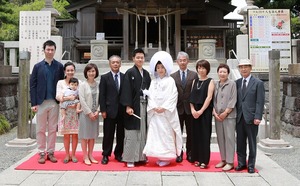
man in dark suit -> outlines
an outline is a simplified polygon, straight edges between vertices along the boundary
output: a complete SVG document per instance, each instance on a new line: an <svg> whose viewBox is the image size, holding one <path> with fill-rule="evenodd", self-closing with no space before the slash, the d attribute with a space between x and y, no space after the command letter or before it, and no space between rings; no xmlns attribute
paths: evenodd
<svg viewBox="0 0 300 186"><path fill-rule="evenodd" d="M30 88L31 108L33 112L37 112L36 117L37 120L36 133L37 144L40 157L39 158L37 163L44 164L46 160L46 156L45 151L47 152L47 159L54 163L58 162L54 155L55 146L56 138L56 132L58 120L59 108L58 103L55 98L56 94L56 85L58 81L64 78L64 72L63 65L54 59L54 55L56 50L56 45L54 41L48 40L43 44L43 48L45 56L44 60L34 65L31 75L30 80ZM46 131L48 131L48 138L46 141Z"/></svg>
<svg viewBox="0 0 300 186"><path fill-rule="evenodd" d="M255 165L256 157L257 143L256 139L258 132L258 126L262 119L265 97L265 92L264 85L262 81L256 78L251 75L252 65L250 59L241 59L238 66L242 77L236 81L237 91L237 105L236 103L237 111L237 123L236 127L237 137L237 144L238 166L234 169L237 171L247 169L246 159L247 153L246 154L247 142L248 138L249 149L248 166L248 173L255 173Z"/></svg>
<svg viewBox="0 0 300 186"><path fill-rule="evenodd" d="M124 133L123 116L125 112L125 107L119 103L120 95L124 79L124 74L119 71L121 66L121 59L118 55L114 55L109 58L109 64L111 71L101 76L99 88L99 92L100 111L104 120L103 131L104 133L102 145L103 152L102 153L103 157L101 163L106 165L109 161L109 156L111 156L114 138L115 128L116 130L116 145L114 151L115 159L120 162L122 161L123 146L124 140Z"/></svg>
<svg viewBox="0 0 300 186"><path fill-rule="evenodd" d="M185 125L187 136L186 144L186 148L187 160L192 163L191 157L192 139L191 140L192 134L192 120L193 118L191 112L189 100L192 84L194 79L198 78L198 77L197 73L188 69L187 66L189 62L189 57L187 53L181 51L181 52L178 53L177 58L177 63L179 67L179 70L172 74L171 73L171 77L173 77L175 81L178 93L178 97L177 108L179 116L181 128L181 131L183 131L184 124ZM180 163L183 159L183 153L182 151L181 155L176 158L176 162Z"/></svg>

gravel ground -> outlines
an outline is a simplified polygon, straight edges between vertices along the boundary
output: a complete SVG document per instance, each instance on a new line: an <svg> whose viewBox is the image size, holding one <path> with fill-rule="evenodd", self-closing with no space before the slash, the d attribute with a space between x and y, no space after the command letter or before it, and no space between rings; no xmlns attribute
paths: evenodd
<svg viewBox="0 0 300 186"><path fill-rule="evenodd" d="M269 157L276 162L283 168L296 177L300 180L300 138L293 137L292 135L285 133L287 132L282 131L281 133L281 137L285 142L289 142L293 147L293 152L286 154L271 154Z"/></svg>
<svg viewBox="0 0 300 186"><path fill-rule="evenodd" d="M289 172L300 180L300 138L296 138L284 132L283 131L281 135L283 140L290 143L294 148L293 152L292 152L288 154L267 154L271 159L278 163L278 164ZM16 138L17 136L17 128L13 128L10 132L6 134L0 135L0 173L26 156L33 151L31 150L25 150L21 148L16 148L6 147L5 143Z"/></svg>
<svg viewBox="0 0 300 186"><path fill-rule="evenodd" d="M26 150L22 148L15 148L7 147L5 144L9 141L15 139L17 136L17 127L15 127L8 133L0 135L0 173L4 170L6 169L17 162L25 157L33 151L31 150Z"/></svg>

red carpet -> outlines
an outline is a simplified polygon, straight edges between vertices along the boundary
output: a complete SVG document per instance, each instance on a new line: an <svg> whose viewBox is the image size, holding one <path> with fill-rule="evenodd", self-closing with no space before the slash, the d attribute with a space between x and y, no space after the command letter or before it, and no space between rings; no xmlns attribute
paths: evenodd
<svg viewBox="0 0 300 186"><path fill-rule="evenodd" d="M164 167L159 167L156 163L156 158L148 158L149 162L144 165L140 165L136 164L135 168L127 168L125 163L121 163L116 161L113 156L109 158L111 159L107 165L102 165L100 161L99 164L93 164L90 166L84 165L82 157L82 152L77 152L78 163L74 163L70 161L70 162L64 165L63 161L65 154L62 150L55 152L55 156L59 161L56 163L52 163L48 161L44 164L38 164L37 160L40 155L36 154L15 168L17 170L36 170L59 171L117 171L181 171L185 172L189 171L200 172L222 172L222 169L217 169L214 167L220 160L220 156L218 152L212 152L210 162L207 169L201 169L188 162L185 158L182 163L176 163L175 160L169 165ZM94 152L95 159L100 160L102 159L101 152L97 151L98 152ZM235 167L237 164L236 159L235 161ZM235 172L233 169L231 172ZM246 170L241 172L247 172Z"/></svg>

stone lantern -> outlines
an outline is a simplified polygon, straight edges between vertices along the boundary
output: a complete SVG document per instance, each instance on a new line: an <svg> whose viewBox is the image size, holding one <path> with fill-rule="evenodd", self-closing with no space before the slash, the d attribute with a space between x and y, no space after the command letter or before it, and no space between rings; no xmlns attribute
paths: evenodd
<svg viewBox="0 0 300 186"><path fill-rule="evenodd" d="M247 34L248 30L248 22L247 13L249 9L259 9L258 7L253 5L254 0L246 0L247 6L243 7L239 10L238 9L238 14L242 15L243 16L243 20L244 24L240 29L243 34Z"/></svg>

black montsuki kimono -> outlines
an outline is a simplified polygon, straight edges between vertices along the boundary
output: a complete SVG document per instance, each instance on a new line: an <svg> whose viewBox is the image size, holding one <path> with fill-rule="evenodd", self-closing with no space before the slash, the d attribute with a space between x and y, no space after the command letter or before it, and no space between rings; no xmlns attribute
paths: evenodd
<svg viewBox="0 0 300 186"><path fill-rule="evenodd" d="M143 69L143 77L137 67L134 65L132 68L128 69L125 75L122 92L121 91L120 103L126 107L127 106L131 107L134 110L134 114L140 116L140 96L142 96L143 95L142 90L147 89L149 89L150 84L151 80L149 72L147 70ZM125 129L130 130L139 130L140 128L140 121L137 117L131 116L126 113L124 119L124 125Z"/></svg>

